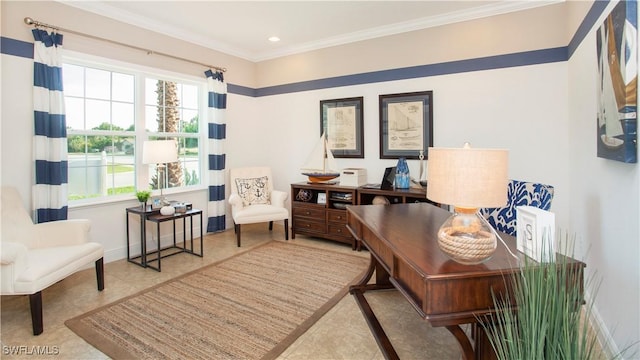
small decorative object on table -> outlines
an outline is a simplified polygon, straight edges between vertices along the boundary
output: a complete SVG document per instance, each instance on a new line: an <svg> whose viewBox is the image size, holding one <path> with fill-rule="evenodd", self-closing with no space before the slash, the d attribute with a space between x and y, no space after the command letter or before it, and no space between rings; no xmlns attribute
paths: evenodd
<svg viewBox="0 0 640 360"><path fill-rule="evenodd" d="M303 175L307 176L309 183L326 183L333 179L340 176L340 173L336 170L337 166L331 151L327 146L326 134L323 134L310 156L303 168L301 170Z"/></svg>
<svg viewBox="0 0 640 360"><path fill-rule="evenodd" d="M398 189L406 189L410 188L410 175L408 165L404 157L400 157L397 164L396 168L395 187Z"/></svg>
<svg viewBox="0 0 640 360"><path fill-rule="evenodd" d="M313 195L313 194L310 190L304 189L300 189L297 194L296 196L296 200L299 200L304 202L308 202L312 199Z"/></svg>
<svg viewBox="0 0 640 360"><path fill-rule="evenodd" d="M145 211L147 207L147 202L149 199L151 195L151 192L147 190L144 190L136 192L136 197L141 204L142 207Z"/></svg>

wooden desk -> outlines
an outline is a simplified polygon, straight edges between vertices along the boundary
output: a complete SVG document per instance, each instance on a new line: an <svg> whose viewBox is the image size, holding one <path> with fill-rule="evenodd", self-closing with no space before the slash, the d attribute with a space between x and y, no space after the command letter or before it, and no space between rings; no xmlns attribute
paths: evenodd
<svg viewBox="0 0 640 360"><path fill-rule="evenodd" d="M493 351L484 332L477 322L477 317L494 312L492 292L505 293L507 276L518 270L518 263L500 242L496 252L490 260L478 265L463 265L449 259L439 248L437 242L437 230L450 214L445 210L427 203L410 204L353 206L348 207L347 226L355 238L363 243L371 253L371 260L367 274L350 291L357 301L386 359L399 358L363 294L370 290L396 288L409 301L419 315L433 326L444 326L453 334L460 345L464 359L485 359L494 357ZM517 253L515 237L501 234L511 251L522 258L523 254ZM470 339L461 328L461 324L471 324L474 340ZM375 270L375 283L368 284ZM579 267L585 264L575 262Z"/></svg>

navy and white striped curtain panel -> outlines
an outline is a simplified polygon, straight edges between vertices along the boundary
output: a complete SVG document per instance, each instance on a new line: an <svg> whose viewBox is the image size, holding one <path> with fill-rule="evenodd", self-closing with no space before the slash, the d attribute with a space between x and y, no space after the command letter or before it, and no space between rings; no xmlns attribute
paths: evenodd
<svg viewBox="0 0 640 360"><path fill-rule="evenodd" d="M207 232L217 232L224 231L226 227L225 174L225 162L226 156L225 151L226 127L226 121L225 116L226 110L227 86L224 81L222 72L215 72L208 70L204 73L207 77L208 87L208 147L209 151L208 158L209 182L208 217Z"/></svg>
<svg viewBox="0 0 640 360"><path fill-rule="evenodd" d="M34 117L34 140L35 184L33 188L33 198L36 221L38 223L67 219L68 208L67 204L68 176L66 121L64 107L64 99L62 85L62 35L54 32L50 33L41 29L33 29L34 43L34 80L33 95Z"/></svg>

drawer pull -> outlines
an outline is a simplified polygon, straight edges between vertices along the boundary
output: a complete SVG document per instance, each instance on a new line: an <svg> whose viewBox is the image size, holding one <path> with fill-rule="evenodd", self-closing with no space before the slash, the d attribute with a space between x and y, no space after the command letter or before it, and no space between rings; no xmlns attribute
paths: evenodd
<svg viewBox="0 0 640 360"><path fill-rule="evenodd" d="M310 215L310 212L308 211L306 211L305 215Z"/></svg>
<svg viewBox="0 0 640 360"><path fill-rule="evenodd" d="M340 229L338 229L337 232L340 233L343 231Z"/></svg>
<svg viewBox="0 0 640 360"><path fill-rule="evenodd" d="M337 219L340 220L342 219L342 216L337 216Z"/></svg>

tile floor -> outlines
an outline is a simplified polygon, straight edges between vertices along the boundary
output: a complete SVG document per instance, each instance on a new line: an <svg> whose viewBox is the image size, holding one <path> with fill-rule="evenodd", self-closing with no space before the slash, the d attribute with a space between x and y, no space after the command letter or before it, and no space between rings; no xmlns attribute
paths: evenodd
<svg viewBox="0 0 640 360"><path fill-rule="evenodd" d="M44 333L33 337L27 296L1 296L1 338L2 348L0 358L5 359L107 359L106 355L89 345L67 328L63 323L68 319L137 292L186 272L220 260L270 240L280 240L284 239L282 227L274 226L273 232L268 232L266 224L244 226L243 231L242 247L237 249L233 230L204 237L204 258L181 254L163 259L161 273L120 260L105 264L105 291L97 292L94 268L81 271L43 291ZM332 309L283 353L279 359L350 359L355 360L384 359L357 305L351 295L347 295ZM371 305L392 342L401 359L460 359L460 351L452 335L444 328L433 328L419 318L411 306L394 290L367 295ZM352 252L350 246L320 239L297 236L292 242L333 249L368 257L367 251ZM39 356L33 354L33 348L50 353Z"/></svg>

